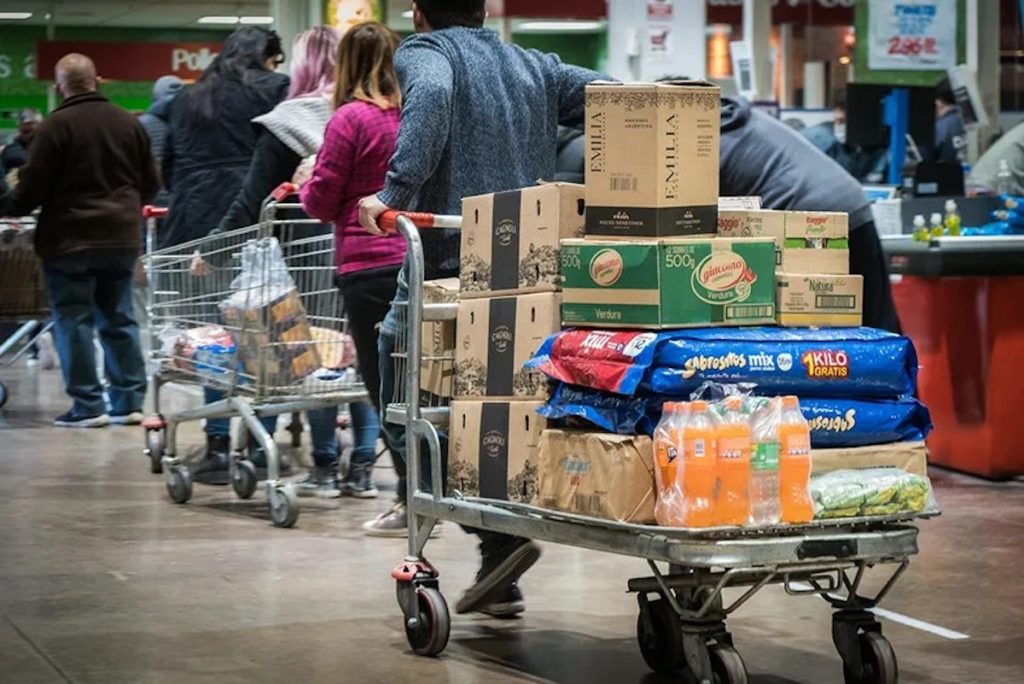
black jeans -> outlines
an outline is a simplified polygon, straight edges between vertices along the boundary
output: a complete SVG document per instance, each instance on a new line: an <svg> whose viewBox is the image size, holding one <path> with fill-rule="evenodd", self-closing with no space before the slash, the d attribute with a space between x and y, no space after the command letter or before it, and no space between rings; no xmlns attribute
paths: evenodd
<svg viewBox="0 0 1024 684"><path fill-rule="evenodd" d="M888 265L874 223L870 222L851 229L849 239L851 273L863 276L864 280L863 307L863 322L865 326L901 333L901 327L892 294Z"/></svg>
<svg viewBox="0 0 1024 684"><path fill-rule="evenodd" d="M378 353L378 327L390 308L396 292L398 267L391 269L376 270L369 274L355 274L337 279L357 355L358 366L373 405L380 412L380 363Z"/></svg>

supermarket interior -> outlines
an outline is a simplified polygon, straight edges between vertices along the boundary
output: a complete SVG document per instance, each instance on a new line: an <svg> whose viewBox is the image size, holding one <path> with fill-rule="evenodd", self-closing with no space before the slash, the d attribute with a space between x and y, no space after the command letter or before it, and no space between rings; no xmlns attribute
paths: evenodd
<svg viewBox="0 0 1024 684"><path fill-rule="evenodd" d="M10 684L320 682L627 684L1018 684L1024 680L1024 594L1014 578L1024 547L1024 457L1014 445L1024 377L1024 0L4 0L0 5L0 682Z"/></svg>

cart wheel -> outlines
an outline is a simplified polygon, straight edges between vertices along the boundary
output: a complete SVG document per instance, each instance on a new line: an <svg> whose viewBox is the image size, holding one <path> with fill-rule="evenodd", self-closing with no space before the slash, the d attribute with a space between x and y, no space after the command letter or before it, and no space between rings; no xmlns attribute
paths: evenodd
<svg viewBox="0 0 1024 684"><path fill-rule="evenodd" d="M286 485L279 485L270 491L268 499L269 514L273 523L277 527L288 528L294 526L299 514L299 504L297 496L292 488Z"/></svg>
<svg viewBox="0 0 1024 684"><path fill-rule="evenodd" d="M248 499L252 497L256 490L258 481L256 469L252 462L245 460L239 460L236 464L232 479L232 486L237 496L242 499Z"/></svg>
<svg viewBox="0 0 1024 684"><path fill-rule="evenodd" d="M686 664L682 640L681 623L679 618L668 601L662 598L647 602L646 617L642 611L637 620L637 640L642 655L646 663L654 672L668 674L683 670ZM649 618L650 629L646 627Z"/></svg>
<svg viewBox="0 0 1024 684"><path fill-rule="evenodd" d="M7 403L8 397L8 391L6 387L3 383L0 383L0 409Z"/></svg>
<svg viewBox="0 0 1024 684"><path fill-rule="evenodd" d="M448 643L450 632L450 615L447 603L439 590L431 587L421 587L416 590L417 594L419 611L415 621L415 626L410 625L410 621L407 617L406 630L407 640L414 652L419 655L427 657L434 657L443 652Z"/></svg>
<svg viewBox="0 0 1024 684"><path fill-rule="evenodd" d="M192 481L188 469L182 466L173 466L169 473L166 485L168 494L172 501L179 504L183 504L188 502L192 495Z"/></svg>
<svg viewBox="0 0 1024 684"><path fill-rule="evenodd" d="M845 684L896 684L898 680L898 663L893 649L889 641L880 632L865 632L858 637L861 651L862 676L859 678L847 668L844 668Z"/></svg>
<svg viewBox="0 0 1024 684"><path fill-rule="evenodd" d="M162 461L165 447L163 433L161 430L148 430L146 433L146 452L150 461L150 472L154 474L161 474L163 471Z"/></svg>
<svg viewBox="0 0 1024 684"><path fill-rule="evenodd" d="M736 649L730 646L722 644L718 644L709 648L709 652L715 684L747 684L749 680L745 665L740 655Z"/></svg>

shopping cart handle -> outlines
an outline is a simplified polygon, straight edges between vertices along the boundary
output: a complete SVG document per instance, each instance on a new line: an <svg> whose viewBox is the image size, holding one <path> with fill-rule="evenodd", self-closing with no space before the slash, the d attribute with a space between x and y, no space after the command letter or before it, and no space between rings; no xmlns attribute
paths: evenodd
<svg viewBox="0 0 1024 684"><path fill-rule="evenodd" d="M144 205L142 212L144 218L162 218L168 216L168 208L151 205Z"/></svg>
<svg viewBox="0 0 1024 684"><path fill-rule="evenodd" d="M397 222L399 217L404 216L409 219L419 228L432 228L436 226L435 215L423 212L405 212L394 210L390 210L382 213L378 220L378 226L384 233L394 233L398 231Z"/></svg>
<svg viewBox="0 0 1024 684"><path fill-rule="evenodd" d="M297 194L299 190L299 186L290 182L284 182L277 187L271 194L271 196L275 201L280 202L282 201L291 195Z"/></svg>

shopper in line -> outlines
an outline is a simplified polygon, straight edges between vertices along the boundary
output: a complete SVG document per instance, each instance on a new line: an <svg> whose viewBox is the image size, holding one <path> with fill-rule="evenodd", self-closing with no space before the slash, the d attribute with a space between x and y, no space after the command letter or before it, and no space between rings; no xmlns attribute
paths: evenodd
<svg viewBox="0 0 1024 684"><path fill-rule="evenodd" d="M395 150L399 124L400 93L394 67L394 54L400 40L390 29L374 21L352 27L342 39L338 55L337 79L333 94L333 113L311 178L301 189L302 204L309 216L334 223L337 283L341 291L365 384L375 407L379 408L380 387L377 328L386 315L396 290L398 271L405 255L405 242L400 236L371 236L359 224L358 203L361 198L383 188L389 161ZM372 444L356 445L342 493L358 496L375 496L377 491L372 482L372 472L376 458L375 443L381 427L374 414Z"/></svg>
<svg viewBox="0 0 1024 684"><path fill-rule="evenodd" d="M969 181L970 185L987 189L991 192L1007 191L1015 195L1024 195L1024 123L1021 123L1005 133L985 152L973 167ZM1000 177L1002 162L1004 162L1009 175L1004 178Z"/></svg>
<svg viewBox="0 0 1024 684"><path fill-rule="evenodd" d="M921 146L922 161L937 162L962 163L966 160L967 136L963 120L948 78L943 78L936 87L935 111L936 115L934 144L930 147Z"/></svg>
<svg viewBox="0 0 1024 684"><path fill-rule="evenodd" d="M71 53L56 63L55 83L63 102L35 133L8 210L11 215L24 216L41 207L35 238L36 251L43 261L46 286L53 310L55 338L67 392L73 402L72 408L54 421L58 427L100 427L109 424L139 424L147 382L138 329L132 310L131 278L139 250L139 218L142 204L153 199L160 185L147 136L139 121L98 93L95 65L84 55ZM110 413L96 367L94 337L97 332L103 349L105 371L109 384Z"/></svg>
<svg viewBox="0 0 1024 684"><path fill-rule="evenodd" d="M258 128L252 124L252 119L273 109L288 94L289 78L272 70L285 59L279 35L260 27L247 26L233 32L226 40L222 50L195 84L184 89L172 104L163 158L164 180L170 195L168 218L158 238L159 247L166 248L206 236L217 227L241 188L256 146ZM230 419L222 418L206 420L207 450L205 458L193 471L197 482L228 484L230 442ZM207 404L223 399L223 392L204 387L204 398ZM276 432L276 416L262 421L270 434ZM265 455L258 451L253 454L254 466L265 466Z"/></svg>
<svg viewBox="0 0 1024 684"><path fill-rule="evenodd" d="M765 209L778 209L845 212L849 214L850 233L849 237L851 273L864 276L864 325L899 332L900 326L892 296L888 270L869 204L859 183L834 161L826 156L800 134L776 119L752 108L746 100L738 98L722 98L721 121L720 191L723 196L760 196Z"/></svg>
<svg viewBox="0 0 1024 684"><path fill-rule="evenodd" d="M24 108L17 115L18 134L12 142L5 146L0 153L0 168L5 179L13 171L20 168L27 162L28 151L34 135L43 119L42 114L35 108Z"/></svg>
<svg viewBox="0 0 1024 684"><path fill-rule="evenodd" d="M389 208L459 215L462 197L521 188L555 176L558 125L583 126L585 84L600 77L595 72L562 64L557 57L503 43L497 34L484 28L485 0L416 0L412 14L419 35L407 39L396 53L396 67L402 91L403 105L401 127L383 190L360 201L360 223L371 233L380 234L376 219ZM524 610L516 580L538 559L541 550L531 541L480 531L482 566L475 582L456 605L457 612L481 611L504 618ZM456 276L459 268L459 232L432 230L422 232L427 278ZM396 345L397 313L393 308L382 324L379 349L381 364L381 405L386 406L392 399L395 380L391 354ZM406 529L404 479L400 499L391 512L365 526L371 535ZM406 436L388 424L384 430L401 474ZM408 300L404 270L400 275L396 301ZM420 469L429 478L429 466Z"/></svg>
<svg viewBox="0 0 1024 684"><path fill-rule="evenodd" d="M846 113L845 96L838 96L833 109L833 120L805 128L799 132L825 154L834 160L860 182L879 183L884 181L888 164L888 157L886 148L866 148L849 144L846 137Z"/></svg>

